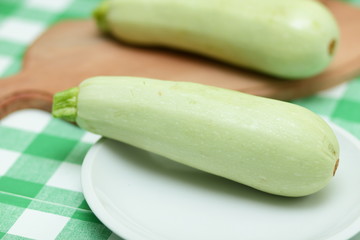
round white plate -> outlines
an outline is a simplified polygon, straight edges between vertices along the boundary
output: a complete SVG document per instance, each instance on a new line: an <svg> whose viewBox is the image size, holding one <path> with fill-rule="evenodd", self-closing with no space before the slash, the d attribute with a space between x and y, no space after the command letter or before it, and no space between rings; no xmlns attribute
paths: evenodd
<svg viewBox="0 0 360 240"><path fill-rule="evenodd" d="M104 138L94 145L85 158L82 170L82 185L86 200L95 214L108 228L121 237L131 240L231 240L269 239L284 240L343 240L348 239L360 230L360 193L359 189L360 177L360 145L357 139L339 127L330 123L340 142L341 150L339 167L335 176L326 188L311 196L299 198L289 198L270 195L231 181L190 168L159 156L130 146L125 144Z"/></svg>

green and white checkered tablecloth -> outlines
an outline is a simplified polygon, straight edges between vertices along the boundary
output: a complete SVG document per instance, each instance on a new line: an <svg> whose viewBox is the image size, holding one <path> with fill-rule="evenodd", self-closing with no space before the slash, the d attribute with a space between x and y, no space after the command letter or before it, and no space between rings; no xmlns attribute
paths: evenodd
<svg viewBox="0 0 360 240"><path fill-rule="evenodd" d="M120 239L102 224L95 216L89 208L83 196L80 181L80 174L81 164L87 151L99 137L82 130L73 125L57 119L53 119L50 114L39 110L22 110L0 120L0 239L114 239ZM4 77L18 72L21 68L23 55L28 46L43 32L53 24L64 19L89 18L92 10L99 2L99 0L0 0L0 76Z"/></svg>
<svg viewBox="0 0 360 240"><path fill-rule="evenodd" d="M86 153L99 136L84 131L73 125L57 119L53 119L50 114L39 110L22 110L8 116L0 121L0 239L114 239L120 239L102 224L95 216L89 208L83 196L80 181L80 174L81 164ZM88 18L93 8L98 4L100 0L0 0L0 77L4 77L18 72L21 67L24 52L31 43L43 32L53 24L64 19L75 18ZM350 132L360 139L360 76L351 81L313 96L294 101L294 103L304 106L329 119ZM360 0L347 1L360 6ZM360 233L351 239L360 239Z"/></svg>

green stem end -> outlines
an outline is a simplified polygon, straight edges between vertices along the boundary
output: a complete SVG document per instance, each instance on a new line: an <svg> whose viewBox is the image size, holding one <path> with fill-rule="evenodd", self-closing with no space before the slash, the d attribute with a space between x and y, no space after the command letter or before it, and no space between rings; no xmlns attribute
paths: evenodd
<svg viewBox="0 0 360 240"><path fill-rule="evenodd" d="M96 22L99 29L104 32L108 32L108 26L106 21L106 17L109 7L109 0L103 0L94 10L92 14Z"/></svg>
<svg viewBox="0 0 360 240"><path fill-rule="evenodd" d="M52 115L57 118L60 118L66 120L70 122L76 122L77 112L77 104L79 89L80 88L76 87L60 92L56 93L53 98Z"/></svg>

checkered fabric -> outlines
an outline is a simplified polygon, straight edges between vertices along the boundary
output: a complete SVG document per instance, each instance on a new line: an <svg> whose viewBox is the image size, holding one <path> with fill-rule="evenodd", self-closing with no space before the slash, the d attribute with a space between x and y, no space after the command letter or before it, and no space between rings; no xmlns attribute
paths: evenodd
<svg viewBox="0 0 360 240"><path fill-rule="evenodd" d="M4 119L0 120L0 239L81 239L121 239L104 226L95 216L88 206L83 196L80 181L80 171L83 158L89 149L99 136L89 133L61 120L53 119L49 113L34 109L17 111ZM25 49L43 32L51 25L64 19L89 18L92 10L100 1L98 0L0 0L0 77L4 77L18 72L22 64L22 59ZM313 96L293 101L327 118L346 129L360 139L360 76L348 82L336 87ZM360 6L360 0L348 0L352 4ZM360 233L351 240L360 240Z"/></svg>
<svg viewBox="0 0 360 240"><path fill-rule="evenodd" d="M0 121L0 239L62 239L66 240L77 239L122 239L115 235L98 220L88 206L83 196L80 181L80 174L81 164L86 153L99 136L83 131L73 125L57 119L53 119L50 114L39 110L21 110ZM89 18L92 10L100 1L98 0L0 0L0 76L4 77L18 72L21 68L24 51L38 36L53 24L64 19Z"/></svg>
<svg viewBox="0 0 360 240"><path fill-rule="evenodd" d="M86 153L99 136L84 131L73 125L57 119L53 119L50 114L39 110L22 110L7 117L1 121L0 132L0 238L9 239L108 239L112 232L102 225L89 208L83 196L80 181L80 170L82 161Z"/></svg>

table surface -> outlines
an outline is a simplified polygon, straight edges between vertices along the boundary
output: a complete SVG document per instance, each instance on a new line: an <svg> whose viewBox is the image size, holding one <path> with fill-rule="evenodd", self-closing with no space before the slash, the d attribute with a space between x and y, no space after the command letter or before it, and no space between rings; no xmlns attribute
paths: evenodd
<svg viewBox="0 0 360 240"><path fill-rule="evenodd" d="M99 136L89 133L61 120L52 118L50 114L39 110L30 109L15 112L4 119L0 120L0 239L122 239L114 234L99 221L88 206L83 196L80 181L80 172L83 159L90 147L98 140ZM89 18L92 10L100 0L17 0L0 0L0 77L8 76L17 72L21 69L23 55L28 46L43 32L53 24L65 19L74 19ZM293 103L306 107L342 127L360 139L360 76L348 82L310 97L294 100ZM353 0L349 2L360 7L360 0ZM360 239L360 233L351 239Z"/></svg>

